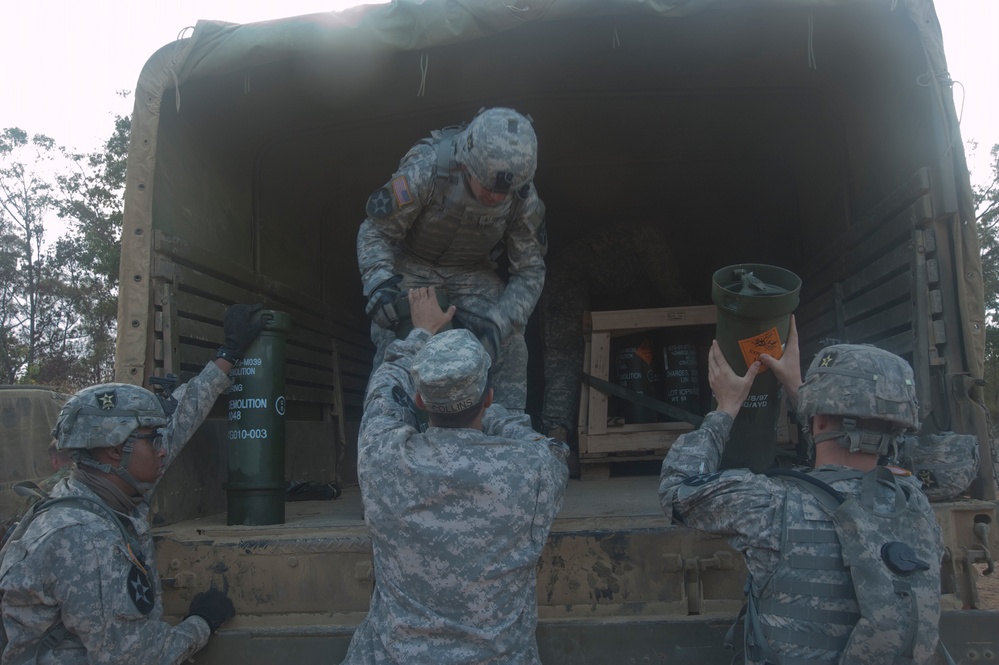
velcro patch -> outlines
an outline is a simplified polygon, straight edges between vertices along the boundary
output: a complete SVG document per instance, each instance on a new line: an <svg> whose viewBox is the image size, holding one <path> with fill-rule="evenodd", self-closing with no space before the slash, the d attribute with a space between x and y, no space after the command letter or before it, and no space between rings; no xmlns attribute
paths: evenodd
<svg viewBox="0 0 999 665"><path fill-rule="evenodd" d="M400 175L391 181L392 192L395 199L396 206L400 208L406 207L414 202L413 198L410 191L407 179L404 175Z"/></svg>
<svg viewBox="0 0 999 665"><path fill-rule="evenodd" d="M698 487L716 480L721 477L722 473L723 472L718 471L690 477L684 480L682 484L691 487Z"/></svg>
<svg viewBox="0 0 999 665"><path fill-rule="evenodd" d="M369 217L380 218L386 217L393 212L392 198L387 187L382 187L371 195L368 200L366 206L366 213Z"/></svg>
<svg viewBox="0 0 999 665"><path fill-rule="evenodd" d="M154 592L147 574L137 563L133 562L127 578L127 592L129 597L135 606L143 615L147 615L152 611L154 604Z"/></svg>

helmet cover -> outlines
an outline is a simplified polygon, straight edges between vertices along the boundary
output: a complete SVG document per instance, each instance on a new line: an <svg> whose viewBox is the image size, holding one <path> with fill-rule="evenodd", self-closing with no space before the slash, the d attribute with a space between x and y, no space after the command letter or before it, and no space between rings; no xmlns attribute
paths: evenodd
<svg viewBox="0 0 999 665"><path fill-rule="evenodd" d="M799 389L798 412L808 417L823 414L860 419L877 419L891 422L905 430L916 431L919 427L918 401L916 397L913 372L908 363L899 356L871 345L839 344L826 347L817 353L806 374L805 380Z"/></svg>
<svg viewBox="0 0 999 665"><path fill-rule="evenodd" d="M519 190L533 179L537 164L537 138L530 119L509 108L492 108L479 113L471 122L457 142L457 161L465 166L480 184L488 190L501 193Z"/></svg>
<svg viewBox="0 0 999 665"><path fill-rule="evenodd" d="M161 402L153 393L139 386L121 383L110 383L91 386L83 389L70 398L62 408L52 433L58 450L88 449L117 446L125 442L131 433L142 427L158 428L167 425L168 419Z"/></svg>

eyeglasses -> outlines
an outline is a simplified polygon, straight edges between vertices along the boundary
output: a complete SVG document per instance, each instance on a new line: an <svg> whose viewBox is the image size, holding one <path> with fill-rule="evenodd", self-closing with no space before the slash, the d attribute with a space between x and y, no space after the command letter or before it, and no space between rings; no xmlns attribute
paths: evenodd
<svg viewBox="0 0 999 665"><path fill-rule="evenodd" d="M136 440L140 439L149 441L150 445L153 449L155 451L163 450L164 446L163 441L163 436L158 431L153 433L133 433L129 436L129 440Z"/></svg>

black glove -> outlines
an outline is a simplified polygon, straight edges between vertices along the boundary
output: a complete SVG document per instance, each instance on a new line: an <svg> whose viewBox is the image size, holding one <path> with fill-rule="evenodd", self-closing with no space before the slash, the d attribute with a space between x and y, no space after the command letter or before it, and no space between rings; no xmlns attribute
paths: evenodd
<svg viewBox="0 0 999 665"><path fill-rule="evenodd" d="M199 593L192 599L189 609L188 617L193 616L199 616L209 624L212 633L216 632L224 623L235 616L235 609L231 600L225 592L212 587L207 591Z"/></svg>
<svg viewBox="0 0 999 665"><path fill-rule="evenodd" d="M394 302L401 297L402 293L398 286L403 279L403 275L397 274L379 284L370 294L366 308L366 314L380 327L391 330L396 328L400 321L398 314L394 306Z"/></svg>
<svg viewBox="0 0 999 665"><path fill-rule="evenodd" d="M480 319L469 325L469 329L478 339L489 355L491 360L495 362L498 356L502 340L502 335L498 326L490 320L484 319Z"/></svg>
<svg viewBox="0 0 999 665"><path fill-rule="evenodd" d="M234 364L242 359L247 348L266 326L267 322L266 318L261 316L254 319L253 315L262 309L262 304L234 304L227 308L224 319L224 327L225 343L218 349L217 356Z"/></svg>

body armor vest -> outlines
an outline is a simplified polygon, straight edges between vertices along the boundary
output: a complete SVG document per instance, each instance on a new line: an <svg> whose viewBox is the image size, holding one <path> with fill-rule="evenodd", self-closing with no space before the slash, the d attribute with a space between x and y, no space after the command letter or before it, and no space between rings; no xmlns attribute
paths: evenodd
<svg viewBox="0 0 999 665"><path fill-rule="evenodd" d="M518 215L523 201L519 193L514 193L502 204L492 207L480 205L468 189L463 172L455 158L454 139L460 128L448 128L432 132L432 137L421 141L429 145L436 144L438 157L435 169L433 201L422 212L399 245L406 252L422 260L438 266L453 266L472 265L497 258L502 250L502 242L511 219Z"/></svg>
<svg viewBox="0 0 999 665"><path fill-rule="evenodd" d="M760 585L752 584L746 613L745 634L747 660L785 665L819 662L869 665L884 664L899 665L930 662L938 646L940 547L935 519L926 501L913 484L898 479L884 466L868 472L827 470L804 474L780 470L768 473L800 488L801 492L787 492L780 562L772 576ZM844 496L830 486L831 482L860 479L860 494Z"/></svg>
<svg viewBox="0 0 999 665"><path fill-rule="evenodd" d="M753 662L770 662L776 665L795 665L806 662L837 663L860 614L849 569L844 564L834 524L817 499L809 493L788 491L785 509L780 563L771 578L751 587L746 619L746 657Z"/></svg>

